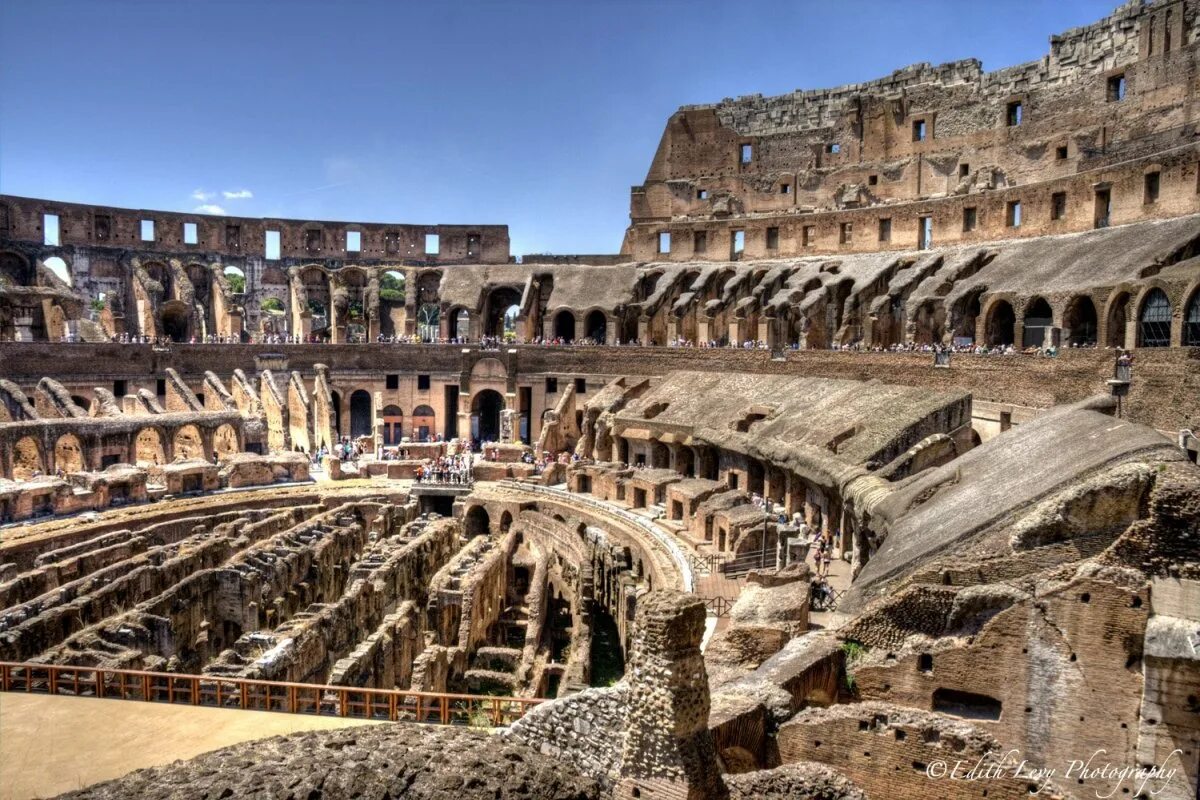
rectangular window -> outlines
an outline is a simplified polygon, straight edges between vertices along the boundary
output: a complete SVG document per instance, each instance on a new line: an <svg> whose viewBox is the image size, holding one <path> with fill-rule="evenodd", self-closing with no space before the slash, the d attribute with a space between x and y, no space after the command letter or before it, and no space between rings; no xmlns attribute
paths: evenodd
<svg viewBox="0 0 1200 800"><path fill-rule="evenodd" d="M185 222L183 225L183 236L184 244L194 245L198 243L198 235L197 224L192 222Z"/></svg>
<svg viewBox="0 0 1200 800"><path fill-rule="evenodd" d="M780 185L780 194L786 195L791 194L792 189L791 184L785 183Z"/></svg>
<svg viewBox="0 0 1200 800"><path fill-rule="evenodd" d="M347 231L345 248L347 252L361 252L361 232L357 231Z"/></svg>
<svg viewBox="0 0 1200 800"><path fill-rule="evenodd" d="M110 239L111 235L111 220L109 216L105 215L96 215L94 218L94 235L97 241L106 241Z"/></svg>
<svg viewBox="0 0 1200 800"><path fill-rule="evenodd" d="M155 224L153 220L141 220L140 225L140 236L142 241L155 241Z"/></svg>
<svg viewBox="0 0 1200 800"><path fill-rule="evenodd" d="M388 390L397 390L399 387L399 374L387 374L385 377L385 388Z"/></svg>
<svg viewBox="0 0 1200 800"><path fill-rule="evenodd" d="M305 250L310 253L318 253L322 248L322 232L319 230L305 230Z"/></svg>
<svg viewBox="0 0 1200 800"><path fill-rule="evenodd" d="M744 249L745 234L743 230L736 230L732 232L731 243L731 254L735 259L741 255Z"/></svg>
<svg viewBox="0 0 1200 800"><path fill-rule="evenodd" d="M694 253L705 253L707 249L707 231L696 231L694 234L694 238L693 249Z"/></svg>
<svg viewBox="0 0 1200 800"><path fill-rule="evenodd" d="M802 243L804 247L812 246L815 240L815 226L807 225L803 227Z"/></svg>
<svg viewBox="0 0 1200 800"><path fill-rule="evenodd" d="M918 249L929 249L932 245L932 216L919 217L918 245Z"/></svg>
<svg viewBox="0 0 1200 800"><path fill-rule="evenodd" d="M1107 227L1110 223L1111 209L1111 191L1107 188L1097 189L1095 194L1094 217L1094 226L1097 228Z"/></svg>
<svg viewBox="0 0 1200 800"><path fill-rule="evenodd" d="M557 393L558 389L557 381L557 377L547 377L545 380L545 390L547 394L552 394Z"/></svg>
<svg viewBox="0 0 1200 800"><path fill-rule="evenodd" d="M1021 201L1009 201L1006 206L1006 226L1014 228L1020 227L1021 223Z"/></svg>
<svg viewBox="0 0 1200 800"><path fill-rule="evenodd" d="M963 209L963 232L970 232L975 230L977 226L977 209L974 207L967 207Z"/></svg>
<svg viewBox="0 0 1200 800"><path fill-rule="evenodd" d="M399 251L399 234L394 231L389 231L384 234L385 250L386 254L397 254Z"/></svg>
<svg viewBox="0 0 1200 800"><path fill-rule="evenodd" d="M468 234L467 239L467 256L472 258L477 257L481 254L481 236L478 234Z"/></svg>
<svg viewBox="0 0 1200 800"><path fill-rule="evenodd" d="M1112 76L1107 79L1107 98L1108 102L1117 102L1121 101L1125 98L1126 90L1126 82L1124 73Z"/></svg>
<svg viewBox="0 0 1200 800"><path fill-rule="evenodd" d="M438 255L440 248L440 238L438 234L425 234L425 254L430 255Z"/></svg>
<svg viewBox="0 0 1200 800"><path fill-rule="evenodd" d="M1058 192L1051 195L1051 220L1060 220L1065 218L1066 214L1067 197L1065 192Z"/></svg>
<svg viewBox="0 0 1200 800"><path fill-rule="evenodd" d="M874 186L878 184L878 174L871 174L868 178L868 185Z"/></svg>
<svg viewBox="0 0 1200 800"><path fill-rule="evenodd" d="M831 143L827 145L826 152L830 154L836 154L840 153L840 143Z"/></svg>
<svg viewBox="0 0 1200 800"><path fill-rule="evenodd" d="M879 220L878 241L881 242L891 242L891 234L892 220L889 218L882 218Z"/></svg>
<svg viewBox="0 0 1200 800"><path fill-rule="evenodd" d="M125 380L115 380L113 383L113 395L116 397L124 397L127 393L127 384Z"/></svg>
<svg viewBox="0 0 1200 800"><path fill-rule="evenodd" d="M585 378L576 378L574 382L576 394L585 394L587 390L587 383Z"/></svg>
<svg viewBox="0 0 1200 800"><path fill-rule="evenodd" d="M968 177L970 172L970 167L968 163L963 163L959 165L959 177L962 178Z"/></svg>
<svg viewBox="0 0 1200 800"><path fill-rule="evenodd" d="M766 233L766 245L768 250L777 250L779 246L779 227L768 227Z"/></svg>
<svg viewBox="0 0 1200 800"><path fill-rule="evenodd" d="M156 379L156 394L159 398L165 396L166 392L166 379Z"/></svg>
<svg viewBox="0 0 1200 800"><path fill-rule="evenodd" d="M420 391L429 391L431 384L431 376L427 374L419 374L417 380L417 389Z"/></svg>
<svg viewBox="0 0 1200 800"><path fill-rule="evenodd" d="M240 249L240 226L234 225L226 225L225 234L226 247L230 249L236 250Z"/></svg>
<svg viewBox="0 0 1200 800"><path fill-rule="evenodd" d="M43 214L43 221L44 245L60 246L60 219L58 215L54 214Z"/></svg>
<svg viewBox="0 0 1200 800"><path fill-rule="evenodd" d="M708 191L704 189L697 190L696 198L699 200L704 200L708 199Z"/></svg>
<svg viewBox="0 0 1200 800"><path fill-rule="evenodd" d="M1158 200L1160 191L1160 172L1156 171L1144 174L1144 204L1150 204L1154 203Z"/></svg>
<svg viewBox="0 0 1200 800"><path fill-rule="evenodd" d="M740 144L740 164L748 164L751 162L753 154L753 148L752 144L746 143Z"/></svg>
<svg viewBox="0 0 1200 800"><path fill-rule="evenodd" d="M912 138L914 142L921 142L926 140L927 132L926 124L925 120L915 120L912 124L912 129L913 133Z"/></svg>
<svg viewBox="0 0 1200 800"><path fill-rule="evenodd" d="M1007 107L1006 120L1008 126L1013 127L1021 125L1023 121L1023 103L1019 101L1009 102Z"/></svg>
<svg viewBox="0 0 1200 800"><path fill-rule="evenodd" d="M268 260L276 260L280 259L281 249L280 231L268 230L265 233L265 239L264 243L265 251L265 258Z"/></svg>
<svg viewBox="0 0 1200 800"><path fill-rule="evenodd" d="M851 242L853 233L853 223L849 222L842 222L840 228L840 235L839 240L840 244L848 244Z"/></svg>
<svg viewBox="0 0 1200 800"><path fill-rule="evenodd" d="M671 247L671 233L664 231L658 233L657 240L657 253L662 254L670 253Z"/></svg>

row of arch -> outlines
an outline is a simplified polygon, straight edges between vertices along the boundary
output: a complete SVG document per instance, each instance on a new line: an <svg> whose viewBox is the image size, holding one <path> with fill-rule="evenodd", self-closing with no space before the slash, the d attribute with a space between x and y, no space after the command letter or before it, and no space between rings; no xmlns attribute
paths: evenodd
<svg viewBox="0 0 1200 800"><path fill-rule="evenodd" d="M127 463L147 468L175 461L209 457L204 436L197 425L185 424L170 434L155 427L145 427L133 434L129 447L123 452L112 452L111 446L84 444L88 439L71 432L58 435L50 447L44 447L42 441L34 435L21 436L12 444L9 464L4 471L13 480L28 480L40 474L52 474L60 470L66 474L103 468L106 460L112 463ZM216 428L212 435L211 458L216 459L241 451L240 435L233 425L226 423ZM100 452L88 452L94 445Z"/></svg>

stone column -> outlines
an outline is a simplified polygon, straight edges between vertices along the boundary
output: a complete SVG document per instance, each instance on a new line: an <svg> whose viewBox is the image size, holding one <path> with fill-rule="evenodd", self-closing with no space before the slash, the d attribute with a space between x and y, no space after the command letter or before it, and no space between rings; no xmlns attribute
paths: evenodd
<svg viewBox="0 0 1200 800"><path fill-rule="evenodd" d="M697 343L709 341L711 339L710 332L710 319L706 317L698 317L697 322Z"/></svg>
<svg viewBox="0 0 1200 800"><path fill-rule="evenodd" d="M638 600L628 668L629 706L622 742L622 761L620 779L613 796L617 798L675 798L693 800L722 800L729 795L720 775L715 746L708 730L710 703L707 675L700 647L705 625L705 608L703 600L693 595L662 591L650 593Z"/></svg>

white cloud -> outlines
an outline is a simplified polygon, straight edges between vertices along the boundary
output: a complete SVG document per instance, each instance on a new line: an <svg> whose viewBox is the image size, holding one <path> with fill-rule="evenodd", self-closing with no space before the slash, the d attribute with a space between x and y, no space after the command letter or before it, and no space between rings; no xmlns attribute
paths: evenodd
<svg viewBox="0 0 1200 800"><path fill-rule="evenodd" d="M194 212L215 215L225 215L227 212L221 206L214 204L203 204L194 208Z"/></svg>
<svg viewBox="0 0 1200 800"><path fill-rule="evenodd" d="M247 189L240 189L238 190L224 190L222 194L226 200L235 199L249 199L253 197L253 193Z"/></svg>
<svg viewBox="0 0 1200 800"><path fill-rule="evenodd" d="M192 198L203 203L215 197L215 193L207 192L202 189L195 189L191 195Z"/></svg>

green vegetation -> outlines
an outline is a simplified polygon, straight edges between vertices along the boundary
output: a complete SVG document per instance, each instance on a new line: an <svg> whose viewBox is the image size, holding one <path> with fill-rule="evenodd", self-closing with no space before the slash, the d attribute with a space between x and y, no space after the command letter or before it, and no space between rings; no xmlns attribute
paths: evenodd
<svg viewBox="0 0 1200 800"><path fill-rule="evenodd" d="M104 310L106 306L106 299L95 298L90 302L90 306L93 311L98 313Z"/></svg>
<svg viewBox="0 0 1200 800"><path fill-rule="evenodd" d="M245 276L234 272L228 272L224 274L230 288L231 293L240 294L245 292L246 281Z"/></svg>
<svg viewBox="0 0 1200 800"><path fill-rule="evenodd" d="M388 302L403 303L405 299L405 281L403 276L389 272L385 272L380 280L380 289L379 296L381 300Z"/></svg>
<svg viewBox="0 0 1200 800"><path fill-rule="evenodd" d="M868 652L868 648L861 643L853 640L847 640L842 643L842 648L845 658L845 663L843 675L843 687L849 694L857 694L857 689L855 677L851 672L851 667L860 660Z"/></svg>
<svg viewBox="0 0 1200 800"><path fill-rule="evenodd" d="M278 297L268 297L261 302L260 306L261 310L269 312L284 312L284 304Z"/></svg>

